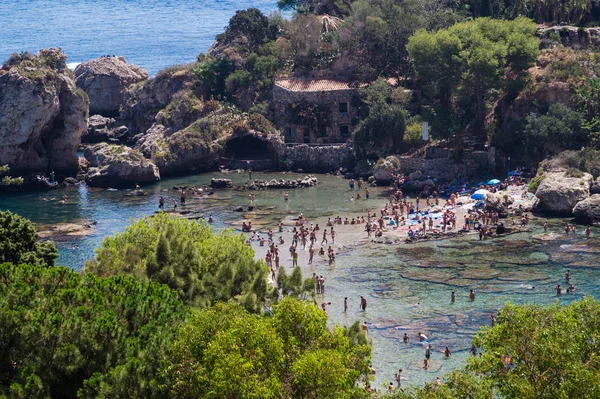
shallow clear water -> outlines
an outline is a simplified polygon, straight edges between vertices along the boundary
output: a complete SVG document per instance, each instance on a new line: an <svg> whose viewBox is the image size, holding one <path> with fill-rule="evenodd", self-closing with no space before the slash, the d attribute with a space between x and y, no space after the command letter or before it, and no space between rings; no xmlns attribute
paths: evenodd
<svg viewBox="0 0 600 399"><path fill-rule="evenodd" d="M463 364L469 352L471 337L481 325L490 325L490 316L507 302L549 304L559 300L563 304L588 294L600 299L599 276L600 231L594 230L591 239L584 238L582 229L575 235L544 236L536 220L531 230L504 238L479 242L476 236L411 245L388 245L369 242L359 226L336 226L338 236L336 264L332 266L316 255L314 266L307 266L307 251L300 250L299 261L306 277L316 273L326 279L326 296L318 296L319 303L325 300L333 302L328 311L332 323L349 324L356 320L369 322L369 335L373 343L373 367L378 370L373 386L381 389L399 367L403 369L404 384L423 384ZM98 225L93 235L58 243L60 254L58 263L78 269L91 257L104 236L125 229L130 219L153 213L157 208L159 195L165 195L168 204L179 197L171 186L182 184L207 184L213 176L224 177L217 173L167 180L143 189L149 194L144 197L127 197L129 190L115 191L81 188L38 193L4 194L0 195L0 209L9 209L40 223L97 219ZM188 209L201 209L204 215L214 215L216 228L238 226L242 218L253 221L263 232L271 228L275 231L280 220L303 213L310 221L324 225L328 216L355 216L379 209L387 196L386 189L373 189L371 200L352 201L346 179L320 175L317 188L289 190L290 201L283 201L283 190L256 192L256 213L238 213L233 210L238 206L248 204L248 192L230 190L218 191L213 197L201 199L188 198ZM425 348L417 343L417 332L426 333L433 347L431 368L428 372L421 369ZM569 268L578 293L556 297L554 287L559 283L565 287L564 274ZM291 233L286 231L282 235L286 242L282 247L281 265L291 270L291 261L287 247L291 240ZM255 179L301 177L295 174L255 174ZM56 201L44 201L42 197L60 198L64 192L69 196L68 205L58 205ZM550 224L550 231L560 232L566 221L555 218ZM228 174L235 184L245 183L247 174ZM360 294L368 299L367 311L363 313L359 308ZM447 361L440 352L447 345L454 354ZM253 243L258 257L264 257L266 248ZM468 289L474 289L477 296L475 302L468 301ZM349 311L343 312L343 297L349 297ZM403 332L408 332L412 344L402 343ZM450 291L456 291L456 303L450 304ZM77 242L79 249L72 249Z"/></svg>
<svg viewBox="0 0 600 399"><path fill-rule="evenodd" d="M277 9L275 0L3 0L1 4L0 23L0 63L5 61L12 53L26 51L36 53L40 48L61 47L68 57L68 63L77 63L90 60L103 55L123 55L129 62L145 67L152 76L160 69L176 64L193 62L199 53L207 51L217 34L223 31L229 20L237 10L255 7L267 14Z"/></svg>

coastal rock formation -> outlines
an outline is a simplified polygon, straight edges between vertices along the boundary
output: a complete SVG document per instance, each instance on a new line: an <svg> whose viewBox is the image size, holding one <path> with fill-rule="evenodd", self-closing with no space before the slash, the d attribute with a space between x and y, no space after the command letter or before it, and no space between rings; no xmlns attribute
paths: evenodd
<svg viewBox="0 0 600 399"><path fill-rule="evenodd" d="M92 143L108 142L117 144L121 142L125 142L128 136L128 130L126 126L122 126L114 127L115 119L104 117L100 115L93 115L88 120L88 130L83 134L81 139L82 143Z"/></svg>
<svg viewBox="0 0 600 399"><path fill-rule="evenodd" d="M210 187L215 188L220 188L218 189L225 188L232 188L233 186L231 179L221 178L212 178L210 183Z"/></svg>
<svg viewBox="0 0 600 399"><path fill-rule="evenodd" d="M396 156L389 156L384 159L380 159L376 164L373 173L373 175L378 185L389 185L392 177L393 173L397 172L400 166L400 162Z"/></svg>
<svg viewBox="0 0 600 399"><path fill-rule="evenodd" d="M119 115L121 105L123 104L125 92L130 85L146 80L149 74L142 68L135 65L127 64L124 57L102 57L97 59L79 64L74 71L76 85L88 95L90 102L89 108L91 114L100 114L106 116L114 116Z"/></svg>
<svg viewBox="0 0 600 399"><path fill-rule="evenodd" d="M57 174L75 174L78 169L78 160L76 151L86 127L88 103L85 94L77 89L70 72L66 66L66 56L58 49L41 50L36 56L28 53L15 54L0 68L0 164L8 164L13 174L25 174L29 172L46 172L53 168Z"/></svg>
<svg viewBox="0 0 600 399"><path fill-rule="evenodd" d="M156 121L146 133L140 136L134 146L158 166L162 174L198 173L217 169L221 166L235 169L248 167L247 162L267 161L275 166L285 150L285 145L281 137L270 123L262 116L242 114L234 108L215 101L201 101L189 91L182 91L176 95L170 103L156 115Z"/></svg>
<svg viewBox="0 0 600 399"><path fill-rule="evenodd" d="M500 213L506 212L508 206L514 202L513 198L507 194L501 195L494 193L489 192L484 195L483 200L486 209L496 211Z"/></svg>
<svg viewBox="0 0 600 399"><path fill-rule="evenodd" d="M138 151L124 146L103 143L86 148L84 155L89 163L89 171L85 179L86 183L91 186L107 187L132 186L136 184L152 183L160 180L160 174L158 168Z"/></svg>
<svg viewBox="0 0 600 399"><path fill-rule="evenodd" d="M279 189L287 189L302 188L311 187L316 185L318 181L316 177L312 175L308 175L301 179L289 179L291 180L281 179L279 180L273 179L269 181L256 180L246 188L252 190Z"/></svg>
<svg viewBox="0 0 600 399"><path fill-rule="evenodd" d="M286 148L284 162L287 167L293 170L300 169L307 171L323 173L333 171L338 169L349 159L353 156L352 149L348 144L325 146L311 146L304 144Z"/></svg>
<svg viewBox="0 0 600 399"><path fill-rule="evenodd" d="M560 214L571 214L576 204L590 196L590 187L594 177L588 173L580 173L580 177L573 177L565 170L560 169L544 173L544 178L541 182L535 194L539 200L538 209L549 212Z"/></svg>
<svg viewBox="0 0 600 399"><path fill-rule="evenodd" d="M131 121L130 129L136 134L145 132L155 123L157 114L161 110L168 106L171 102L182 90L189 89L195 81L195 76L192 69L193 64L189 66L172 68L160 72L153 78L131 86L124 94L123 106L121 114L121 118Z"/></svg>
<svg viewBox="0 0 600 399"><path fill-rule="evenodd" d="M576 218L582 222L587 223L595 222L600 221L600 194L595 194L577 203L573 209L573 213Z"/></svg>

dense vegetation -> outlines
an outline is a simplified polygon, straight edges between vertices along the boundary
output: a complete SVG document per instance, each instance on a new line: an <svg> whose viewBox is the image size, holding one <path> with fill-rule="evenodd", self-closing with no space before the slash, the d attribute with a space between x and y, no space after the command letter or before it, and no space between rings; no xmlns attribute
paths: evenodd
<svg viewBox="0 0 600 399"><path fill-rule="evenodd" d="M181 329L171 351L172 364L168 369L171 387L171 396L179 398L361 398L368 396L365 390L355 383L360 379L365 381L368 377L370 349L357 321L351 328L336 327L332 330L327 330L325 313L313 305L288 298L273 307L272 314L265 316L257 316L249 313L237 305L220 304L210 309L195 312L187 324Z"/></svg>
<svg viewBox="0 0 600 399"><path fill-rule="evenodd" d="M272 301L250 306L242 298L257 294L250 282L241 282L242 290L232 291L230 278L221 271L229 267L234 276L253 261L251 251L238 246L239 238L230 233L212 234L206 225L160 214L133 224L127 231L105 241L92 268L97 272L113 275L106 277L50 266L34 256L15 257L14 263L0 263L0 396L15 398L164 398L168 397L189 398L366 398L371 395L363 388L370 380L370 346L357 321L350 327L327 328L327 315L309 300L314 289L312 279L303 280L299 267L289 276L280 271ZM414 387L387 396L408 399L441 398L546 398L569 397L596 398L600 393L600 303L591 298L565 306L507 305L499 313L494 327L483 327L473 340L482 355L471 357L463 368L446 375L442 384ZM183 262L202 268L202 283L207 275L220 284L216 291L208 291L199 283L193 296L188 274L181 274ZM590 169L598 168L594 152L565 153L562 162ZM1 217L36 238L31 222L6 212L0 212ZM22 235L5 235L2 240L6 248L15 248ZM23 263L21 259L38 259L38 264ZM213 251L203 253L209 242ZM170 248L179 240L183 246Z"/></svg>
<svg viewBox="0 0 600 399"><path fill-rule="evenodd" d="M176 293L161 284L145 283L129 277L100 278L90 273L83 275L66 268L3 263L0 268L0 395L19 398L75 398L83 386L89 392L111 388L125 397L152 397L161 391L158 367L164 359L164 352L176 327L183 319L185 310Z"/></svg>
<svg viewBox="0 0 600 399"><path fill-rule="evenodd" d="M371 147L379 136L386 136L382 142L395 141L387 153L401 153L418 145L418 123L428 120L432 139L440 139L459 150L466 145L481 147L485 144L495 145L503 156L510 156L517 162L534 164L563 150L597 146L600 135L597 101L600 92L597 75L599 65L595 47L582 26L599 24L600 9L594 2L546 3L485 0L460 2L424 0L279 0L279 8L292 14L288 20L276 13L266 17L257 9L238 11L208 53L199 56L195 69L198 89L204 97L230 102L249 114L260 114L272 120L276 111L271 107L270 96L274 81L282 77L330 78L347 80L358 85L375 85L382 91L381 82L410 96L401 101L369 102L363 93L351 105L360 111L352 123L355 128L354 142L358 159L376 156ZM289 104L294 108L289 115L303 117L299 124L323 133L330 122L318 104ZM536 23L548 25L566 23L580 25L576 36L593 44L587 49L574 50L561 46L574 38L567 28L559 28L542 33L537 32ZM397 119L390 133L390 116L393 112ZM554 122L560 119L566 121L557 127ZM550 107L556 101L562 105Z"/></svg>
<svg viewBox="0 0 600 399"><path fill-rule="evenodd" d="M482 356L471 357L466 367L447 376L445 382L441 386L431 385L396 396L407 399L439 399L462 398L484 399L495 398L595 398L600 396L600 327L597 322L600 312L600 305L595 299L587 298L566 306L554 305L547 307L532 305L507 305L500 312L493 328L483 327L474 339L474 345L481 349Z"/></svg>

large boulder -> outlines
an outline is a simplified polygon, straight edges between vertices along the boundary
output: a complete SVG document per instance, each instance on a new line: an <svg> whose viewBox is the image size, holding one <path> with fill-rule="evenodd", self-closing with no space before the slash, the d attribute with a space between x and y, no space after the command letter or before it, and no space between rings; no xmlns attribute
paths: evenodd
<svg viewBox="0 0 600 399"><path fill-rule="evenodd" d="M486 209L489 210L496 211L500 213L506 212L508 206L514 202L513 198L508 194L501 194L489 192L484 195L483 200Z"/></svg>
<svg viewBox="0 0 600 399"><path fill-rule="evenodd" d="M584 173L577 171L559 169L544 173L543 178L537 190L535 195L539 200L537 208L540 210L558 214L569 215L571 214L576 204L590 196L590 187L593 181L592 175L588 173Z"/></svg>
<svg viewBox="0 0 600 399"><path fill-rule="evenodd" d="M97 145L86 148L84 155L89 164L89 171L85 179L87 184L91 186L106 187L121 187L125 186L132 187L136 184L152 183L160 180L159 168L147 159L138 151L125 146L102 143Z"/></svg>
<svg viewBox="0 0 600 399"><path fill-rule="evenodd" d="M76 84L81 89L88 95L90 102L89 108L91 114L100 114L106 116L117 116L124 101L124 93L130 85L146 80L149 74L142 68L135 65L127 64L125 58L121 57L102 57L97 59L79 64L74 71Z"/></svg>
<svg viewBox="0 0 600 399"><path fill-rule="evenodd" d="M595 194L577 203L573 209L573 213L576 218L584 223L588 223L600 221L600 194Z"/></svg>
<svg viewBox="0 0 600 399"><path fill-rule="evenodd" d="M47 49L39 52L36 56L26 53L12 56L0 69L0 165L9 164L12 174L26 174L30 172L47 172L54 169L57 174L76 174L78 169L78 158L76 153L82 134L86 129L88 103L85 94L77 89L70 72L66 66L66 56L58 49Z"/></svg>
<svg viewBox="0 0 600 399"><path fill-rule="evenodd" d="M400 162L397 157L393 156L389 156L384 159L380 159L376 164L373 173L373 175L378 185L389 185L393 174L397 172L400 166Z"/></svg>

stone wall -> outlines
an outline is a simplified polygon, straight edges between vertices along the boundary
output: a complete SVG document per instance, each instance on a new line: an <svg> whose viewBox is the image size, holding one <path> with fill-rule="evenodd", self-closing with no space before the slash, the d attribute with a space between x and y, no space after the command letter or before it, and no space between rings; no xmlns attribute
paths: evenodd
<svg viewBox="0 0 600 399"><path fill-rule="evenodd" d="M286 143L305 143L305 133L308 133L307 137L310 143L315 143L319 144L328 143L343 143L350 137L354 129L352 122L356 118L358 110L351 106L353 96L358 93L358 89L334 90L307 92L297 92L275 85L273 89L273 105L274 109L273 118L277 127L283 131ZM328 115L329 122L325 136L311 128L305 132L306 126L295 125L290 121L290 117L286 114L286 110L289 105L304 102L330 107L329 117ZM340 112L340 103L347 103L347 112ZM348 129L344 133L343 129Z"/></svg>
<svg viewBox="0 0 600 399"><path fill-rule="evenodd" d="M413 172L420 171L425 175L441 181L453 181L459 178L464 179L479 176L495 171L495 148L491 147L488 151L474 151L470 152L466 151L461 158L457 162L451 157L431 159L407 157L398 157L400 164L399 172L408 175Z"/></svg>
<svg viewBox="0 0 600 399"><path fill-rule="evenodd" d="M349 158L353 157L353 152L352 147L347 144L324 146L311 146L304 144L301 145L287 146L284 159L282 166L286 167L292 170L301 169L304 171L325 173L339 169Z"/></svg>

